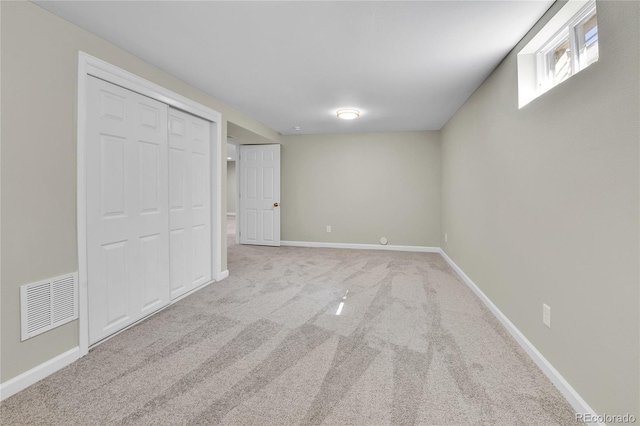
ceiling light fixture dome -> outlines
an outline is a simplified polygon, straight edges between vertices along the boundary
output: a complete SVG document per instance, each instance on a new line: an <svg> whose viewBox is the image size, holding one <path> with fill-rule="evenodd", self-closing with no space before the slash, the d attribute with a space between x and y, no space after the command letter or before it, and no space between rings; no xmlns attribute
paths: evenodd
<svg viewBox="0 0 640 426"><path fill-rule="evenodd" d="M336 111L336 113L337 117L342 119L349 120L355 119L359 117L360 115L360 111L356 109L341 109Z"/></svg>

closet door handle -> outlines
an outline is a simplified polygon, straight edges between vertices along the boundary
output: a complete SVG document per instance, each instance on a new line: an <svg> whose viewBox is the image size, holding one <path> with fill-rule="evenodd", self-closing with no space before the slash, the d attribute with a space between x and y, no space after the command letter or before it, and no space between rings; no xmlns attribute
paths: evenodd
<svg viewBox="0 0 640 426"><path fill-rule="evenodd" d="M277 203L276 201L273 205L275 206L273 207L278 207L279 205L278 201Z"/></svg>

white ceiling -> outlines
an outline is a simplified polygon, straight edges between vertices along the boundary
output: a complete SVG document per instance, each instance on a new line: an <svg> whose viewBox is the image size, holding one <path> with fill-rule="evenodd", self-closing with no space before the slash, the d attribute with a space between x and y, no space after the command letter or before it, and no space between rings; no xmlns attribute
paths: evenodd
<svg viewBox="0 0 640 426"><path fill-rule="evenodd" d="M207 1L127 1L35 2L44 8L90 31L244 112L283 134L302 133L325 133L440 129L453 114L551 5L553 0L515 1L418 1L340 2L318 1L279 2ZM335 118L335 109L354 106L363 112L358 120L346 121ZM301 132L294 131L293 126L301 126Z"/></svg>

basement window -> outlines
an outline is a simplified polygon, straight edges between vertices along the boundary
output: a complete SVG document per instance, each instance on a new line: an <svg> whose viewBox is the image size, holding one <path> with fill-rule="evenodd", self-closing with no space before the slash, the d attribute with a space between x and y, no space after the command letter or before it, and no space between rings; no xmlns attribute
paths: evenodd
<svg viewBox="0 0 640 426"><path fill-rule="evenodd" d="M518 79L519 107L521 108L550 89L561 83L598 60L599 56L597 14L595 0L586 1L576 0L569 0L566 4L518 54Z"/></svg>

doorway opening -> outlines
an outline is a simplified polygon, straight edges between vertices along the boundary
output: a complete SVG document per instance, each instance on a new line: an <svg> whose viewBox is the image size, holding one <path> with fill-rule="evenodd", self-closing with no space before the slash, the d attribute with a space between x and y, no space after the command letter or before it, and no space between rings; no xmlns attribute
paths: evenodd
<svg viewBox="0 0 640 426"><path fill-rule="evenodd" d="M229 247L236 244L236 217L238 194L237 168L238 150L239 146L237 145L234 137L228 137L227 142L227 208L226 212L227 224L226 228L227 242L227 247Z"/></svg>

